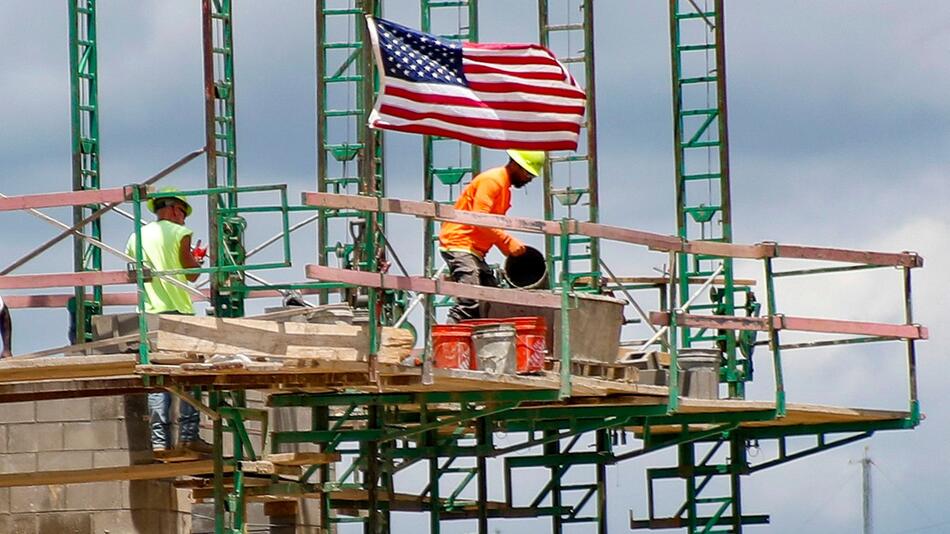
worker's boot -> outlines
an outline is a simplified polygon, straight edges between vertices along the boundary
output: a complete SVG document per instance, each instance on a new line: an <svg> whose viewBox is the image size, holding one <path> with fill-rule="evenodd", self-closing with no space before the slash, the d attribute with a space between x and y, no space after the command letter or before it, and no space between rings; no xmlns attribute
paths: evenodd
<svg viewBox="0 0 950 534"><path fill-rule="evenodd" d="M192 441L185 441L181 443L181 447L184 449L201 454L209 455L213 454L213 446L205 441L200 439Z"/></svg>

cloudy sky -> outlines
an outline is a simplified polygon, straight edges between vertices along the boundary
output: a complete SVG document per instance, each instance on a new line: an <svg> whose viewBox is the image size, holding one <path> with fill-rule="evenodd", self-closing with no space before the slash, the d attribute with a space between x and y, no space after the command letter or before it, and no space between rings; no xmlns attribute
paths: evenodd
<svg viewBox="0 0 950 534"><path fill-rule="evenodd" d="M892 251L916 250L926 258L925 269L915 272L916 319L931 327L932 340L918 344L920 395L927 418L917 431L881 433L870 440L767 471L744 481L746 513L772 513L774 532L859 532L861 524L859 458L868 444L874 461L874 512L877 533L950 531L944 512L950 461L944 445L950 437L950 418L943 395L950 390L950 369L943 356L948 344L947 239L950 221L944 212L950 196L946 172L950 134L947 51L950 47L950 4L875 0L729 1L727 8L727 52L735 240L750 243L764 240ZM204 142L198 0L129 2L102 0L99 5L102 182L109 187L138 182ZM663 1L599 0L595 5L602 221L671 234L674 230L673 172L667 11ZM288 183L294 193L315 188L313 1L237 2L235 17L239 171L242 184ZM0 44L7 51L0 72L0 191L7 195L68 190L70 185L67 30L66 6L23 0L5 0L0 26ZM900 344L786 353L785 368L789 401L900 409L906 406L906 367ZM779 284L778 309L790 314L900 323L900 274L887 270L859 275L832 275ZM482 41L537 41L537 11L531 0L483 0L480 24ZM645 515L643 467L669 464L673 458L660 455L610 468L611 531L625 532L628 510ZM412 135L388 135L389 188L393 196L421 198L421 142ZM67 318L61 310L16 311L16 353L64 344ZM1 213L4 265L53 235L53 229L26 214ZM663 256L609 246L607 260L622 274L645 275L663 264ZM405 262L418 270L421 241L417 222L393 220L391 233ZM314 230L309 228L295 235L293 269L267 275L276 280L302 279L302 265L314 261ZM58 272L71 270L70 244L63 244L17 272ZM417 1L386 0L386 16L411 26L420 25ZM183 188L199 188L203 182L203 164L199 160L165 181ZM539 189L515 195L513 214L541 216ZM131 226L115 216L105 221L106 240L120 249ZM762 355L751 397L769 399L771 370ZM498 532L544 532L541 522L494 522ZM254 220L247 241L253 245L277 230L273 220ZM762 266L742 263L739 272L757 277ZM502 161L499 153L485 152L486 165ZM446 532L471 532L472 525L456 524ZM49 210L66 221L66 210ZM775 452L763 443L762 456Z"/></svg>

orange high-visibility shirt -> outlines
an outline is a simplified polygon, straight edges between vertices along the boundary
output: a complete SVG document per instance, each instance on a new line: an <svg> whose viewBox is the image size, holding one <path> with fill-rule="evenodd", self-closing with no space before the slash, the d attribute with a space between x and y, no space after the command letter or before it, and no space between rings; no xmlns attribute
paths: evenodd
<svg viewBox="0 0 950 534"><path fill-rule="evenodd" d="M455 203L455 209L482 213L505 215L511 206L510 178L505 167L498 167L479 173L463 191ZM439 236L440 248L449 251L465 251L484 257L493 245L498 247L506 256L511 253L512 237L501 229L481 227L446 222L442 224Z"/></svg>

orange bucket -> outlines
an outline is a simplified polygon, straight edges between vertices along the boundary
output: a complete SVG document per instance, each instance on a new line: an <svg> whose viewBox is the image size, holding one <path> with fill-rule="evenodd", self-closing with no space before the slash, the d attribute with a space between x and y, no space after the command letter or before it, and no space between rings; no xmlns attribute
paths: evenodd
<svg viewBox="0 0 950 534"><path fill-rule="evenodd" d="M517 373L522 374L531 374L543 371L545 355L545 337L542 335L522 334L518 334L516 338L516 355Z"/></svg>
<svg viewBox="0 0 950 534"><path fill-rule="evenodd" d="M433 354L435 367L439 368L460 369L471 369L473 360L472 339L472 326L468 325L454 324L456 325L434 325L432 332Z"/></svg>

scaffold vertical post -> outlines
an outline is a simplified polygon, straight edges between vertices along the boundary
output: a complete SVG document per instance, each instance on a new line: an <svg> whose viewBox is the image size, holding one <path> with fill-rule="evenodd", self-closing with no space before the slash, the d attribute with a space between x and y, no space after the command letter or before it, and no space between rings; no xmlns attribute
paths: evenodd
<svg viewBox="0 0 950 534"><path fill-rule="evenodd" d="M561 348L560 361L560 389L559 394L560 398L570 397L572 393L572 357L570 341L570 312L572 283L573 279L570 275L570 261L568 252L570 247L570 220L563 218L560 222L561 229L559 242L561 249L560 290L561 294L560 321L560 344Z"/></svg>
<svg viewBox="0 0 950 534"><path fill-rule="evenodd" d="M594 1L584 0L578 4L569 0L538 0L540 44L552 50L576 80L584 87L586 94L585 120L578 148L574 153L561 152L549 153L545 161L543 176L544 217L553 220L564 217L597 222L599 217L598 198L595 65L594 58ZM553 277L559 268L558 262L564 249L557 240L568 239L568 261L579 264L570 278L571 284L577 279L589 280L580 290L598 291L600 287L599 239L586 236L549 236L544 237L548 271ZM572 15L574 6L581 12L579 18Z"/></svg>
<svg viewBox="0 0 950 534"><path fill-rule="evenodd" d="M476 460L477 478L478 534L489 534L488 527L487 507L488 495L488 484L487 461L484 449L490 446L491 435L487 417L481 417L476 420L476 442L478 451Z"/></svg>
<svg viewBox="0 0 950 534"><path fill-rule="evenodd" d="M908 367L908 381L910 404L910 410L911 422L916 425L920 420L920 407L918 397L916 353L915 340L910 338L906 340L906 348ZM913 311L911 269L909 266L902 269L903 281L903 290L905 313L905 324L913 324Z"/></svg>
<svg viewBox="0 0 950 534"><path fill-rule="evenodd" d="M423 136L424 200L433 202L453 204L464 180L476 176L481 170L481 147L450 138L438 136ZM430 33L446 39L464 42L478 42L478 0L420 0L421 28L423 32ZM438 239L435 220L427 218L424 223L423 259L425 277L435 276L438 259ZM435 308L451 305L451 299L426 296L424 302L423 339L429 339L436 317ZM450 14L453 10L455 17L441 17L437 14ZM445 25L450 19L454 24ZM435 23L436 18L442 23Z"/></svg>
<svg viewBox="0 0 950 534"><path fill-rule="evenodd" d="M765 266L765 279L766 283L769 342L773 357L776 411L778 416L784 416L786 412L784 384L781 356L781 347L779 331L776 327L775 320L779 318L777 315L775 298L774 275L771 258L763 259Z"/></svg>
<svg viewBox="0 0 950 534"><path fill-rule="evenodd" d="M231 0L202 0L203 64L205 103L205 134L207 166L207 186L212 189L224 186L230 190L226 194L210 193L208 199L209 260L212 267L227 265L242 265L244 261L244 232L246 224L243 218L232 212L223 217L219 207L234 208L238 206L237 150L236 145L233 27ZM242 317L244 313L244 293L231 285L243 285L243 272L210 272L212 302L216 317Z"/></svg>
<svg viewBox="0 0 950 534"><path fill-rule="evenodd" d="M607 478L605 458L610 455L611 445L609 439L609 429L600 429L596 431L595 442L596 449L600 457L596 465L597 500L596 505L597 534L607 534L608 530L607 497Z"/></svg>
<svg viewBox="0 0 950 534"><path fill-rule="evenodd" d="M685 239L728 243L732 241L732 226L727 109L724 7L722 0L713 0L701 6L692 0L669 0L675 176L675 191L678 235ZM726 257L684 253L679 256L679 302L670 302L671 306L682 305L691 297L691 286L697 278L706 278L716 271L716 262L722 265L722 288L712 293L711 302L692 307L706 309L716 315L735 315L735 293L739 290L734 286L733 259ZM680 334L682 348L689 348L701 343L710 343L725 354L724 379L728 384L729 398L744 398L744 381L749 379L749 361L738 361L735 331L721 329L714 335L707 334L705 330L682 327Z"/></svg>
<svg viewBox="0 0 950 534"><path fill-rule="evenodd" d="M69 45L72 173L72 191L98 190L101 186L99 139L99 127L97 5L97 0L69 0ZM73 343L84 343L91 340L91 317L102 312L102 286L93 286L91 299L87 298L84 286L76 286L72 303L72 323L70 327L74 334ZM74 272L102 271L102 252L99 247L86 244L79 234L74 239ZM77 224L99 209L101 205L73 206L73 224ZM88 224L88 231L84 228L77 229L96 240L102 240L101 218L96 218Z"/></svg>

